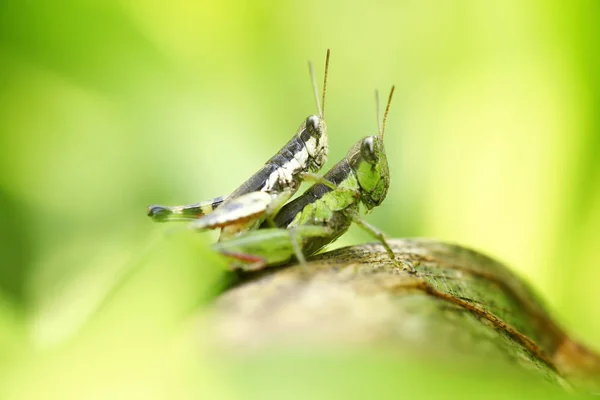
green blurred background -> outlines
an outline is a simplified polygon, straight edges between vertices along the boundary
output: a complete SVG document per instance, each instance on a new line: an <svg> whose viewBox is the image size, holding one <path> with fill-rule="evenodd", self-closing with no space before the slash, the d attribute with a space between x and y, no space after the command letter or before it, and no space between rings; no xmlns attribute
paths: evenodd
<svg viewBox="0 0 600 400"><path fill-rule="evenodd" d="M600 351L600 301L597 289L600 278L600 229L599 4L595 1L575 1L556 6L541 0L491 2L469 1L270 2L116 1L52 1L3 0L0 4L0 210L0 255L0 396L32 399L39 389L58 398L83 398L82 393L98 393L98 398L146 398L185 397L189 387L205 382L213 393L222 394L226 379L187 352L189 319L202 306L218 281L223 261L207 250L215 234L187 236L154 224L144 215L149 203L183 204L229 193L287 141L307 115L316 112L305 61L313 59L321 82L326 47L332 49L326 112L330 141L329 168L362 136L376 132L374 88L386 93L393 83L397 88L388 123L386 142L392 181L387 200L367 219L394 237L428 236L473 247L507 263L542 295L554 316L578 338ZM353 228L336 246L372 240ZM157 389L148 396L143 383L149 379ZM157 373L166 364L174 366L166 373Z"/></svg>

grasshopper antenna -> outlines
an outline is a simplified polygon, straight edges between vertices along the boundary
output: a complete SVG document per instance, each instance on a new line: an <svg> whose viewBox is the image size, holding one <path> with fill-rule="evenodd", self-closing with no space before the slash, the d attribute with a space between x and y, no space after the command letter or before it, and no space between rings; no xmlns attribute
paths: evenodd
<svg viewBox="0 0 600 400"><path fill-rule="evenodd" d="M382 136L381 124L380 113L380 106L379 93L377 89L375 91L376 115L377 121L378 134L381 138Z"/></svg>
<svg viewBox="0 0 600 400"><path fill-rule="evenodd" d="M315 98L317 109L320 115L322 115L322 111L321 107L318 93L318 89L315 76L314 67L312 61L309 61L309 71L313 88L313 91Z"/></svg>
<svg viewBox="0 0 600 400"><path fill-rule="evenodd" d="M384 114L381 130L381 138L383 141L383 138L386 126L386 123L390 107L395 87L396 86L392 86L388 99L387 105Z"/></svg>
<svg viewBox="0 0 600 400"><path fill-rule="evenodd" d="M318 111L321 118L325 117L324 116L324 109L326 90L327 81L329 64L330 52L329 48L326 55L325 72L324 78L322 100L321 104L318 93L318 89L316 81L316 76L314 71L314 67L313 63L309 60L309 71L313 88L313 90Z"/></svg>
<svg viewBox="0 0 600 400"><path fill-rule="evenodd" d="M323 84L322 97L322 104L321 115L320 115L323 120L324 117L324 111L326 94L327 84L328 73L330 56L330 49L327 49L325 65L324 80Z"/></svg>

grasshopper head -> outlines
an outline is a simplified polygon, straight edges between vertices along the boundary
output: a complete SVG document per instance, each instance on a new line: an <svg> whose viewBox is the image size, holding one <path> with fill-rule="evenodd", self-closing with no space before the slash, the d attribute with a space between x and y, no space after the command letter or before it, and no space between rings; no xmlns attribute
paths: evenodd
<svg viewBox="0 0 600 400"><path fill-rule="evenodd" d="M389 186L389 169L382 138L379 136L368 136L362 139L353 146L348 155L349 163L357 178L360 189L360 194L361 200L367 209L369 210L381 204L386 197Z"/></svg>
<svg viewBox="0 0 600 400"><path fill-rule="evenodd" d="M303 141L309 156L309 169L314 172L320 170L327 160L328 146L327 128L324 119L316 115L310 115L305 122L305 130L309 135L303 135L302 139Z"/></svg>
<svg viewBox="0 0 600 400"><path fill-rule="evenodd" d="M365 137L355 144L348 154L347 158L351 167L357 178L360 189L360 199L368 211L381 204L387 195L390 180L388 164L383 141L387 117L389 110L395 87L392 86L382 122L379 124L379 99L378 92L375 93L378 125L378 135L370 136Z"/></svg>
<svg viewBox="0 0 600 400"><path fill-rule="evenodd" d="M307 118L304 124L305 130L311 135L305 140L302 138L306 147L308 155L309 168L312 172L316 172L320 170L327 160L328 146L327 128L325 123L324 112L326 92L330 53L329 48L326 53L325 68L322 95L322 103L320 102L314 69L312 62L309 62L309 71L311 79L317 108L319 115L312 115Z"/></svg>

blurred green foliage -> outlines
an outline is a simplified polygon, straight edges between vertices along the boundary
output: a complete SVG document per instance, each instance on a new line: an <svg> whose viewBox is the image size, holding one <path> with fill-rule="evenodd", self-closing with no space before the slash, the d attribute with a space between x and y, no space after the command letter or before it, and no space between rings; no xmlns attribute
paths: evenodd
<svg viewBox="0 0 600 400"><path fill-rule="evenodd" d="M0 231L0 380L0 398L33 398L36 389L55 394L57 398L81 398L86 389L97 388L101 397L150 398L141 382L150 377L160 390L151 396L185 397L185 382L203 383L218 394L228 384L224 377L180 353L176 337L218 283L218 272L201 266L223 262L207 250L212 234L188 238L153 225L143 214L148 203L190 203L230 192L285 143L307 115L315 112L305 60L314 59L320 75L326 47L333 48L326 111L331 144L329 167L359 138L376 130L373 90L398 85L385 139L393 182L387 200L368 219L393 237L428 236L468 245L507 262L541 293L558 319L576 335L592 345L600 340L600 304L597 294L600 220L599 26L600 6L593 0L550 4L541 0L490 2L401 1L317 2L67 1L3 0L0 5L0 209L4 211ZM336 245L356 243L371 239L354 229ZM175 366L163 375L164 362Z"/></svg>

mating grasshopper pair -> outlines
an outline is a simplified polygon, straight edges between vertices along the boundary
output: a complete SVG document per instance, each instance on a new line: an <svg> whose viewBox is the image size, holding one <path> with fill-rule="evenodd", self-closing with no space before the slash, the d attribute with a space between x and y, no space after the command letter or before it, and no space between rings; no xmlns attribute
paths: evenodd
<svg viewBox="0 0 600 400"><path fill-rule="evenodd" d="M312 64L309 64L315 97L319 114L308 116L292 139L256 173L230 195L191 205L170 207L155 205L149 207L148 214L156 221L191 221L190 227L197 230L221 228L220 240L212 247L218 252L233 259L232 267L247 270L254 270L287 262L294 256L303 264L305 255L312 255L345 233L353 221L380 241L394 262L395 256L382 233L362 219L359 214L360 203L369 212L384 200L389 186L389 172L383 141L385 126L394 89L391 90L382 123L379 122L379 104L377 104L378 134L366 137L355 143L345 157L322 177L314 175L326 161L328 149L327 130L324 118L324 109L330 50L327 53L321 106ZM316 181L314 185L293 201L286 203L298 189L303 179Z"/></svg>

